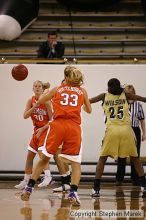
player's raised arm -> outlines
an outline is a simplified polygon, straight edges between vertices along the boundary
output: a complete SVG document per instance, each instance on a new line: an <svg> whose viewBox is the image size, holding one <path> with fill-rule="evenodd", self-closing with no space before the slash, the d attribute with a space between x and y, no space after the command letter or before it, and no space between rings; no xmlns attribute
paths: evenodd
<svg viewBox="0 0 146 220"><path fill-rule="evenodd" d="M88 98L88 95L85 89L83 89L84 97L84 101L83 110L88 113L91 113L92 112L92 108L90 102Z"/></svg>
<svg viewBox="0 0 146 220"><path fill-rule="evenodd" d="M104 100L105 93L103 93L99 95L89 99L89 100L91 104L94 103Z"/></svg>
<svg viewBox="0 0 146 220"><path fill-rule="evenodd" d="M47 101L45 104L47 108L47 110L49 117L50 121L52 119L53 113L52 112L51 101Z"/></svg>
<svg viewBox="0 0 146 220"><path fill-rule="evenodd" d="M48 92L42 94L37 103L37 105L44 103L52 99L54 96L57 89L57 87L54 88Z"/></svg>
<svg viewBox="0 0 146 220"><path fill-rule="evenodd" d="M139 101L146 102L146 97L144 97L137 95L129 93L126 93L126 97L130 100L135 100Z"/></svg>
<svg viewBox="0 0 146 220"><path fill-rule="evenodd" d="M24 119L26 119L30 117L33 112L35 108L34 104L32 107L31 103L31 99L29 99L26 104L26 105L23 115Z"/></svg>

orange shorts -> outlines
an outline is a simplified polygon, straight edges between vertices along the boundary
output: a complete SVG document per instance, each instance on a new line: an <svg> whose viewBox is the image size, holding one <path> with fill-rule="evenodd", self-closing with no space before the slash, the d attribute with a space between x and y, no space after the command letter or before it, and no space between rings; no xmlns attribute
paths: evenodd
<svg viewBox="0 0 146 220"><path fill-rule="evenodd" d="M47 132L48 129L47 129L43 131L39 137L40 138L37 138L37 134L36 129L34 132L31 140L29 144L30 148L34 149L34 153L36 150L36 154L38 152L38 148L44 146L44 144Z"/></svg>
<svg viewBox="0 0 146 220"><path fill-rule="evenodd" d="M59 146L62 144L62 149L61 153L69 155L79 155L81 146L81 140L82 142L81 135L81 126L69 119L64 119L58 118L60 119L55 119L55 120L50 122L50 130L48 130L48 135L46 141L46 151L50 154L55 154L57 151Z"/></svg>

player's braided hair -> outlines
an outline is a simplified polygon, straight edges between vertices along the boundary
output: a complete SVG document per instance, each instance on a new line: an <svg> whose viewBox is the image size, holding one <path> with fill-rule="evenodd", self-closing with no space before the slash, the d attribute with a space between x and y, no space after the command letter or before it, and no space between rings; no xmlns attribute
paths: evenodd
<svg viewBox="0 0 146 220"><path fill-rule="evenodd" d="M70 66L68 66L64 69L64 73L65 77L68 76L71 70L72 69L76 69L76 67L74 66L68 65Z"/></svg>
<svg viewBox="0 0 146 220"><path fill-rule="evenodd" d="M80 70L73 66L68 66L67 68L66 66L64 73L66 82L70 84L76 85L77 86L81 86L83 83L83 76Z"/></svg>

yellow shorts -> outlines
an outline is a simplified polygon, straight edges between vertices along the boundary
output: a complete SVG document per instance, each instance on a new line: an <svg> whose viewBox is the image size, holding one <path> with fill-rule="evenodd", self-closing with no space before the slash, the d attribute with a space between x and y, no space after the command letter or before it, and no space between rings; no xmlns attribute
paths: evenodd
<svg viewBox="0 0 146 220"><path fill-rule="evenodd" d="M117 159L117 157L125 158L130 156L137 157L136 140L135 135L131 126L129 125L111 125L107 127L103 141L101 150L100 155L101 156L109 156L115 159Z"/></svg>

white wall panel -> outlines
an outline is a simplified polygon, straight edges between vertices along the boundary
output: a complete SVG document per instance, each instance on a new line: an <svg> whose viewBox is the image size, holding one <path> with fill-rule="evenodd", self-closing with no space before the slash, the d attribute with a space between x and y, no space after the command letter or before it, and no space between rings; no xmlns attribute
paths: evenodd
<svg viewBox="0 0 146 220"><path fill-rule="evenodd" d="M13 79L11 75L11 70L14 65L10 64L0 64L0 98L1 102L0 109L0 120L1 124L0 135L0 170L23 170L25 162L27 150L26 151L27 144L31 137L33 127L32 126L31 119L23 120L23 112L27 101L32 95L32 85L35 80L40 80L44 82L50 81L52 87L57 85L63 80L63 72L66 65L42 65L36 64L26 65L29 70L29 74L26 80L20 82ZM146 65L140 65L136 64L130 65L125 65L76 65L81 69L84 74L86 88L90 97L96 96L98 94L106 91L107 87L107 81L111 78L116 77L120 80L122 84L133 84L135 87L138 94L146 96ZM97 161L101 144L105 129L104 120L104 115L100 102L92 105L94 110L90 116L83 112L83 161ZM146 157L146 142L143 142L141 149L141 155ZM146 104L143 103L144 110L146 115Z"/></svg>

